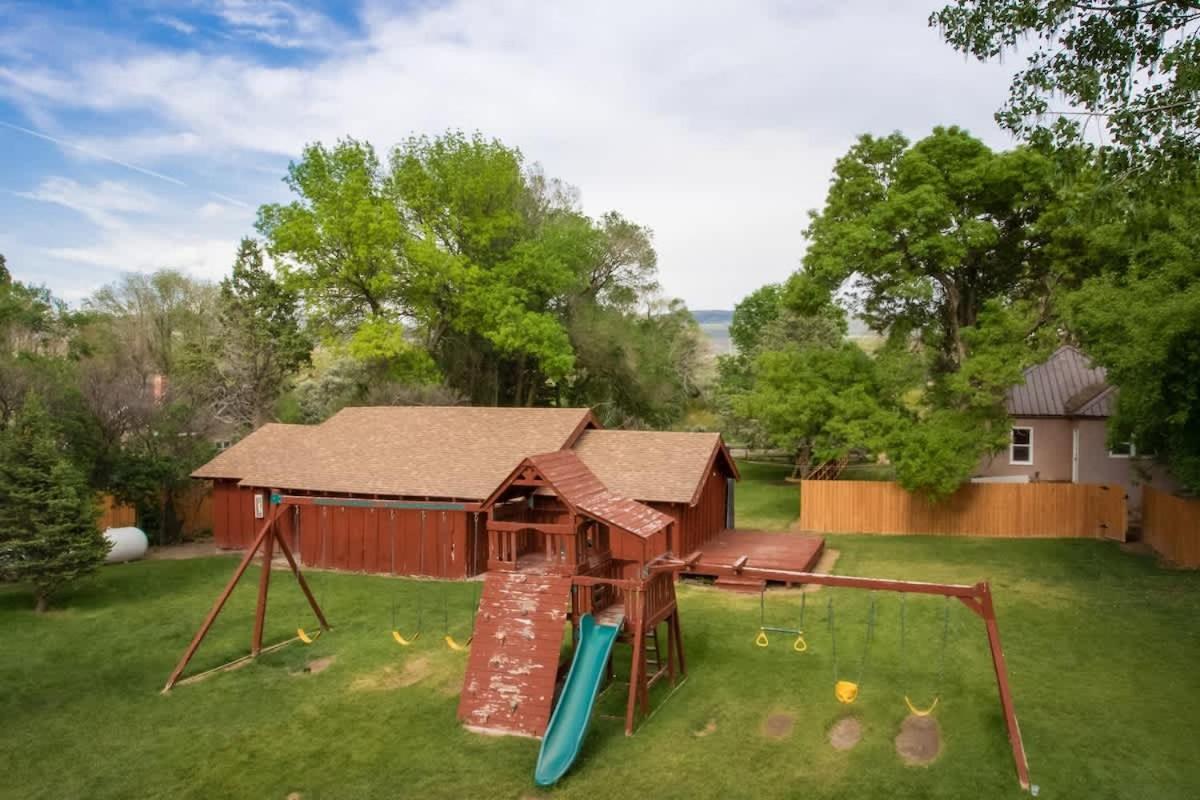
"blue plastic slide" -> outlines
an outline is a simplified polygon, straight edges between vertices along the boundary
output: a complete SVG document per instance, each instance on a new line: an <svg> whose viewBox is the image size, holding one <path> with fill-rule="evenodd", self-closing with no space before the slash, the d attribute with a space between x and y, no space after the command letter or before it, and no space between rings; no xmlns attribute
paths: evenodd
<svg viewBox="0 0 1200 800"><path fill-rule="evenodd" d="M535 775L536 784L549 787L561 779L576 759L583 741L606 666L621 625L597 625L591 614L584 614L580 620L579 643L558 702L542 740Z"/></svg>

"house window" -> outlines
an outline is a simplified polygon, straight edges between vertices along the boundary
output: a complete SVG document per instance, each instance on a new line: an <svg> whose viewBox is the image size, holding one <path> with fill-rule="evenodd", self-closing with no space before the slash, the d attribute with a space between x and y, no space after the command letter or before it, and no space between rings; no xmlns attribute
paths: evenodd
<svg viewBox="0 0 1200 800"><path fill-rule="evenodd" d="M1010 454L1010 465L1033 465L1033 429L1028 427L1013 427L1011 431Z"/></svg>
<svg viewBox="0 0 1200 800"><path fill-rule="evenodd" d="M1109 458L1129 458L1137 455L1136 447L1131 441L1116 443L1108 452Z"/></svg>

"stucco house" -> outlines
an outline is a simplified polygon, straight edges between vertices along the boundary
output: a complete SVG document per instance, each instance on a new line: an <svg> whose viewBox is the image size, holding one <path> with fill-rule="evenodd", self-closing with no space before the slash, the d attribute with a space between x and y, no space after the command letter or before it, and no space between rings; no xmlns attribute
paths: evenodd
<svg viewBox="0 0 1200 800"><path fill-rule="evenodd" d="M1107 443L1107 420L1115 411L1117 388L1107 383L1105 370L1095 365L1076 347L1062 346L1044 362L1025 370L1025 382L1009 389L1006 402L1011 421L1008 449L981 461L973 480L980 482L1010 482L1049 481L1119 485L1125 488L1130 511L1141 508L1141 486L1148 483L1156 488L1171 489L1175 487L1164 469L1145 454L1139 454L1134 443L1125 443L1110 449Z"/></svg>

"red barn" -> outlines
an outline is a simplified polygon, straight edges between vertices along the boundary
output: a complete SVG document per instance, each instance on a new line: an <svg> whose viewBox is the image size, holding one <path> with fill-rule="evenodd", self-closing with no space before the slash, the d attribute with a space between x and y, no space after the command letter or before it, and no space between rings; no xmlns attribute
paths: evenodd
<svg viewBox="0 0 1200 800"><path fill-rule="evenodd" d="M666 548L680 554L690 552L732 525L735 466L718 434L602 430L589 409L457 407L369 407L345 409L320 425L266 424L192 474L213 482L214 536L219 547L237 549L249 545L274 489L288 495L310 495L330 500L292 508L282 522L305 564L358 571L460 578L486 571L490 541L484 504L527 457L570 450L613 495L640 501L672 518ZM356 506L354 500L386 499L390 508Z"/></svg>

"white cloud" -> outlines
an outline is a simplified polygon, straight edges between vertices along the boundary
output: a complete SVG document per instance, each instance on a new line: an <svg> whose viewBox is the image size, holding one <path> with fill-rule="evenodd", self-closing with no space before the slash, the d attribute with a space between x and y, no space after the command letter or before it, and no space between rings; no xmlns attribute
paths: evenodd
<svg viewBox="0 0 1200 800"><path fill-rule="evenodd" d="M126 183L115 181L102 181L93 185L85 185L69 178L55 176L44 179L33 191L16 193L27 199L58 205L78 212L99 228L110 230L118 230L126 227L124 216L132 214L148 214L160 205L155 197L149 193Z"/></svg>
<svg viewBox="0 0 1200 800"><path fill-rule="evenodd" d="M77 109L131 121L120 134L93 134L80 139L92 150L172 172L182 163L210 168L209 177L252 204L273 199L233 181L234 164L295 157L305 143L349 135L370 140L382 150L414 132L436 133L453 126L497 136L581 189L584 208L594 215L614 207L656 231L663 285L696 307L727 307L764 281L780 279L796 267L804 246L805 211L822 203L832 164L860 132L924 134L935 124L964 123L995 146L1008 144L990 117L1003 98L1011 66L966 63L926 27L927 1L883 5L866 1L789 7L767 0L739 3L695 2L686 7L640 2L545 4L508 0L484 3L450 2L397 10L389 4L369 4L361 14L362 38L341 44L314 61L273 66L239 53L167 52L129 43L117 57L100 51L66 66L0 71L0 86L47 110ZM230 2L215 8L227 25L280 46L340 35L329 20L286 2ZM177 210L182 230L193 225L191 209Z"/></svg>

